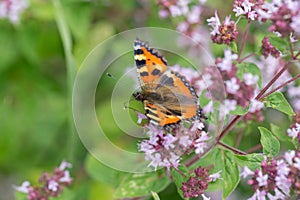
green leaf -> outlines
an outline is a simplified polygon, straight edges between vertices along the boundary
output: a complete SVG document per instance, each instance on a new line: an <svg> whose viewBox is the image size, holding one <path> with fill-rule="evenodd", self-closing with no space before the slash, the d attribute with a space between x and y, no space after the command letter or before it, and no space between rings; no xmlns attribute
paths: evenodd
<svg viewBox="0 0 300 200"><path fill-rule="evenodd" d="M243 167L246 166L250 169L253 170L254 170L260 167L262 160L263 162L263 158L262 154L254 153L246 155L235 155L236 160L239 165Z"/></svg>
<svg viewBox="0 0 300 200"><path fill-rule="evenodd" d="M282 112L290 116L296 115L295 114L291 106L288 102L284 96L281 92L274 92L265 98L264 102L266 106L266 107L270 107L277 110Z"/></svg>
<svg viewBox="0 0 300 200"><path fill-rule="evenodd" d="M248 108L245 109L239 105L237 105L235 110L231 111L230 110L230 114L235 115L244 115L248 112Z"/></svg>
<svg viewBox="0 0 300 200"><path fill-rule="evenodd" d="M0 68L0 72L1 72L10 67L15 62L18 57L17 44L15 43L15 39L13 36L12 31L10 32L8 28L6 31L6 28L1 27L0 36L0 49L1 55Z"/></svg>
<svg viewBox="0 0 300 200"><path fill-rule="evenodd" d="M286 131L283 131L283 129L279 127L274 124L271 123L270 126L272 133L281 141L287 141L289 137L287 137L287 135Z"/></svg>
<svg viewBox="0 0 300 200"><path fill-rule="evenodd" d="M263 147L263 153L265 153L267 155L272 155L273 157L277 155L279 152L280 148L280 144L277 138L267 129L263 127L258 127L259 130L261 134L261 139L260 141Z"/></svg>
<svg viewBox="0 0 300 200"><path fill-rule="evenodd" d="M160 200L160 199L157 193L152 191L151 192L152 196L154 200Z"/></svg>
<svg viewBox="0 0 300 200"><path fill-rule="evenodd" d="M293 139L291 141L295 148L296 149L300 148L299 147L299 143L297 138Z"/></svg>
<svg viewBox="0 0 300 200"><path fill-rule="evenodd" d="M92 155L88 155L85 162L85 168L90 177L97 181L105 184L109 184L113 186L115 186L119 185L124 177L128 175L128 173L118 171L111 168L105 165L100 162L94 157Z"/></svg>
<svg viewBox="0 0 300 200"><path fill-rule="evenodd" d="M180 188L182 187L182 183L188 180L189 176L190 177L188 168L184 165L182 166L178 166L178 170L180 170L184 175L185 173L186 177L182 176L183 175L179 173L179 172L172 168L171 170L171 174L173 178L175 184L177 188L177 190L180 196L184 199L182 190Z"/></svg>
<svg viewBox="0 0 300 200"><path fill-rule="evenodd" d="M257 75L259 77L258 81L258 85L261 89L262 83L262 78L260 70L257 66L256 64L252 63L243 62L243 63L238 64L236 65L238 69L237 72L237 76L242 82L244 79L244 75L245 73L249 73L253 75Z"/></svg>
<svg viewBox="0 0 300 200"><path fill-rule="evenodd" d="M287 40L284 39L280 37L275 36L271 36L269 37L268 37L270 42L272 46L276 48L283 53L289 48L289 44L288 44Z"/></svg>
<svg viewBox="0 0 300 200"><path fill-rule="evenodd" d="M226 199L234 190L237 186L240 180L239 171L238 166L234 157L233 153L229 151L224 151L223 157L224 167L222 173L223 182L222 189L223 190L222 199Z"/></svg>
<svg viewBox="0 0 300 200"><path fill-rule="evenodd" d="M132 198L137 197L146 196L151 194L151 192L157 192L157 193L163 190L169 185L170 181L167 176L163 171L156 171L158 172L148 173L143 173L131 174L124 179L120 185L116 190L114 196L114 198L120 199L127 198Z"/></svg>
<svg viewBox="0 0 300 200"><path fill-rule="evenodd" d="M237 44L234 42L233 41L230 45L230 49L235 53L237 53L238 49L237 48Z"/></svg>

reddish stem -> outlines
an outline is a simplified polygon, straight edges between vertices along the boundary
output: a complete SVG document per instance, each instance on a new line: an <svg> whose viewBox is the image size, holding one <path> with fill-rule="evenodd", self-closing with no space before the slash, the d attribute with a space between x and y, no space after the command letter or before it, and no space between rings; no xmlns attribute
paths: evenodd
<svg viewBox="0 0 300 200"><path fill-rule="evenodd" d="M235 145L234 145L236 148L239 147L241 141L244 134L244 130L242 130L239 134L236 141Z"/></svg>
<svg viewBox="0 0 300 200"><path fill-rule="evenodd" d="M245 151L248 153L251 153L256 151L262 148L262 145L260 144L257 145Z"/></svg>
<svg viewBox="0 0 300 200"><path fill-rule="evenodd" d="M244 34L243 34L241 46L238 56L237 60L240 64L241 62L241 60L240 60L245 44L246 40L249 30L250 25L250 21L248 21L247 26L246 26Z"/></svg>
<svg viewBox="0 0 300 200"><path fill-rule="evenodd" d="M279 72L278 71L276 75L275 73L275 75L269 82L260 92L255 98L257 100L261 99L261 98L264 94L274 83L282 74L283 72L287 70L288 67L291 62L290 61L286 63Z"/></svg>
<svg viewBox="0 0 300 200"><path fill-rule="evenodd" d="M242 116L240 115L236 115L238 116L235 116L233 120L229 123L217 138L217 144L231 129L239 120Z"/></svg>
<svg viewBox="0 0 300 200"><path fill-rule="evenodd" d="M291 79L280 85L269 92L263 95L260 99L262 99L268 96L273 93L282 88L288 84L294 81L299 78L300 78L300 74L297 75Z"/></svg>
<svg viewBox="0 0 300 200"><path fill-rule="evenodd" d="M300 54L300 51L298 51L298 52L294 57L295 60Z"/></svg>
<svg viewBox="0 0 300 200"><path fill-rule="evenodd" d="M220 141L218 143L219 145L224 147L224 148L228 149L237 154L242 155L247 155L247 153L235 148L228 145Z"/></svg>
<svg viewBox="0 0 300 200"><path fill-rule="evenodd" d="M256 55L256 53L254 52L250 54L239 60L239 63L243 62L245 60L254 55Z"/></svg>

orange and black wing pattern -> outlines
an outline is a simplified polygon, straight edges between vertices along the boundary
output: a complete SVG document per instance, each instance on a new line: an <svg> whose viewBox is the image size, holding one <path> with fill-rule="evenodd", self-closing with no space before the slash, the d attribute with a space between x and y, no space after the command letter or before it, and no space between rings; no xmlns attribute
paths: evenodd
<svg viewBox="0 0 300 200"><path fill-rule="evenodd" d="M136 63L137 71L138 72L141 83L142 84L153 82L154 82L166 71L167 67L167 61L161 56L159 52L154 49L148 47L147 43L146 43L136 39L134 43L134 58Z"/></svg>
<svg viewBox="0 0 300 200"><path fill-rule="evenodd" d="M186 79L184 76L167 68L167 63L161 54L154 49L149 48L147 44L139 40L135 40L134 45L134 57L141 86L141 92L134 95L137 100L143 101L146 114L151 123L164 127L172 124L176 124L183 120L198 119L201 115L201 111L198 104L198 98L194 89Z"/></svg>

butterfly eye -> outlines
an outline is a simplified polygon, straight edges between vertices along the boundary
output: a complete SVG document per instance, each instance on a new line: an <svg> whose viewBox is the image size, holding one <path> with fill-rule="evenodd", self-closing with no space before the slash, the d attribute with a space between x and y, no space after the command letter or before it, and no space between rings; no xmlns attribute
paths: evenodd
<svg viewBox="0 0 300 200"><path fill-rule="evenodd" d="M145 100L144 96L139 92L136 92L131 95L136 99L136 100L141 101Z"/></svg>

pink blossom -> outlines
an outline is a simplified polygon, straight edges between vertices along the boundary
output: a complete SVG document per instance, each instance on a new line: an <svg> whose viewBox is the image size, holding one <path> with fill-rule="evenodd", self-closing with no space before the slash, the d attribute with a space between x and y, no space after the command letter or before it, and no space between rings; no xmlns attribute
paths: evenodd
<svg viewBox="0 0 300 200"><path fill-rule="evenodd" d="M220 33L219 31L219 27L221 24L221 23L218 16L217 11L215 11L215 17L210 17L212 18L207 19L208 25L212 27L211 35L215 35Z"/></svg>
<svg viewBox="0 0 300 200"><path fill-rule="evenodd" d="M50 180L48 184L48 189L54 192L56 192L58 189L59 184L54 180Z"/></svg>
<svg viewBox="0 0 300 200"><path fill-rule="evenodd" d="M250 170L247 166L245 166L242 172L241 174L240 172L240 176L244 178L245 178L251 175L254 175L254 172Z"/></svg>
<svg viewBox="0 0 300 200"><path fill-rule="evenodd" d="M228 93L234 94L238 91L240 87L238 83L237 84L237 80L234 76L232 79L225 81L226 89Z"/></svg>
<svg viewBox="0 0 300 200"><path fill-rule="evenodd" d="M226 49L224 52L224 57L221 62L216 65L222 70L225 71L230 71L232 67L232 61L237 59L238 56L236 54L232 54L231 50L230 49Z"/></svg>
<svg viewBox="0 0 300 200"><path fill-rule="evenodd" d="M179 144L184 147L189 147L192 143L192 142L189 137L188 135L184 135L186 136L181 136L179 140Z"/></svg>
<svg viewBox="0 0 300 200"><path fill-rule="evenodd" d="M191 24L199 23L200 22L200 18L202 10L202 8L201 7L196 5L197 6L193 6L191 10L187 15L187 21Z"/></svg>
<svg viewBox="0 0 300 200"><path fill-rule="evenodd" d="M260 78L256 75L254 75L250 73L245 73L244 76L244 81L246 85L253 85L257 83L259 79Z"/></svg>
<svg viewBox="0 0 300 200"><path fill-rule="evenodd" d="M26 0L2 0L0 3L0 18L8 18L12 24L15 24L19 23L20 19L20 15L28 8L29 4L30 3Z"/></svg>
<svg viewBox="0 0 300 200"><path fill-rule="evenodd" d="M211 178L211 181L214 182L218 179L220 179L221 175L221 172L223 171L219 171L213 174L209 175L209 178Z"/></svg>
<svg viewBox="0 0 300 200"><path fill-rule="evenodd" d="M258 176L256 179L258 181L258 185L261 186L265 186L267 184L268 176L267 174L263 175L261 171L259 171Z"/></svg>
<svg viewBox="0 0 300 200"><path fill-rule="evenodd" d="M161 166L163 162L162 163L161 155L158 153L156 153L152 156L150 156L151 160L150 164L147 166L153 166L156 171L157 167Z"/></svg>
<svg viewBox="0 0 300 200"><path fill-rule="evenodd" d="M220 110L222 114L222 116L224 116L228 114L230 113L228 112L235 110L237 105L237 101L235 100L226 99L224 102L225 103L220 106Z"/></svg>
<svg viewBox="0 0 300 200"><path fill-rule="evenodd" d="M138 124L142 124L141 123L143 119L147 119L146 115L143 114L139 112L137 112L138 119L137 122Z"/></svg>
<svg viewBox="0 0 300 200"><path fill-rule="evenodd" d="M260 110L264 107L264 103L261 102L255 99L252 99L250 103L249 113L250 112L252 112L253 113Z"/></svg>
<svg viewBox="0 0 300 200"><path fill-rule="evenodd" d="M30 182L29 181L25 181L20 185L22 186L13 186L15 190L16 190L23 193L28 193L29 192Z"/></svg>
<svg viewBox="0 0 300 200"><path fill-rule="evenodd" d="M165 149L166 148L168 151L170 148L173 149L175 147L174 142L178 139L170 134L167 134L167 135L163 137L163 143L162 143Z"/></svg>

